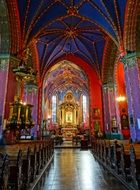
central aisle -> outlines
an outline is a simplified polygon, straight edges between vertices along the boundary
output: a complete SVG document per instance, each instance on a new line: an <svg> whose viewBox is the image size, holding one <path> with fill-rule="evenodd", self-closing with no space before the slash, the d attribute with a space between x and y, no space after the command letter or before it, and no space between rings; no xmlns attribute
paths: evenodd
<svg viewBox="0 0 140 190"><path fill-rule="evenodd" d="M36 190L124 190L123 186L110 174L107 173L99 164L94 158L90 151L80 151L80 149L55 149L54 160L55 161L51 164L49 172L44 175L44 179L39 183L43 185L37 187Z"/></svg>

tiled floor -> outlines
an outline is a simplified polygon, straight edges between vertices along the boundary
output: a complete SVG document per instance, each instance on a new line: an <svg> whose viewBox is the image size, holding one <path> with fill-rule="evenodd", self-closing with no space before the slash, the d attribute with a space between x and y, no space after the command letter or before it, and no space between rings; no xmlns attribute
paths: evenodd
<svg viewBox="0 0 140 190"><path fill-rule="evenodd" d="M82 151L79 149L56 149L55 151L54 162L51 164L49 172L46 172L42 179L36 188L36 190L124 190L123 186L110 174L107 173L99 164L94 158L90 151Z"/></svg>

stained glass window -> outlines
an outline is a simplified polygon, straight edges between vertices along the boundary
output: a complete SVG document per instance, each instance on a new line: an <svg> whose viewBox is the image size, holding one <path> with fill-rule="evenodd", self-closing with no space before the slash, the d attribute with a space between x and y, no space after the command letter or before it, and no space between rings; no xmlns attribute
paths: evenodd
<svg viewBox="0 0 140 190"><path fill-rule="evenodd" d="M56 123L56 110L57 112L56 108L57 110L56 100L56 96L52 96L52 122L55 123Z"/></svg>
<svg viewBox="0 0 140 190"><path fill-rule="evenodd" d="M83 122L86 122L86 118L87 110L87 98L84 94L83 97Z"/></svg>

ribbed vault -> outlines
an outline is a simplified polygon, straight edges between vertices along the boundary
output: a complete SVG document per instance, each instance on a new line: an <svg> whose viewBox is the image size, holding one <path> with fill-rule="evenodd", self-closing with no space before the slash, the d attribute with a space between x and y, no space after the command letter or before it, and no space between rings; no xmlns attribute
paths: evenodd
<svg viewBox="0 0 140 190"><path fill-rule="evenodd" d="M51 68L46 74L46 76L44 79L44 83L43 88L45 92L45 93L48 97L52 97L52 95L56 94L62 91L65 93L66 91L70 90L74 93L76 91L82 92L83 93L87 95L88 93L88 80L86 75L84 71L82 70L76 65L69 61L68 61L65 60L58 63L52 67Z"/></svg>
<svg viewBox="0 0 140 190"><path fill-rule="evenodd" d="M32 0L27 0L23 1L19 0L14 0L8 1L7 2L9 9L9 17L11 25L12 38L12 42L16 41L16 43L12 43L11 53L16 56L22 59L24 50L31 45L36 46L37 51L36 52L37 55L33 54L38 59L39 67L38 67L40 75L42 75L43 71L55 62L60 58L71 54L82 59L89 64L95 69L99 76L101 76L103 61L107 58L104 58L105 44L108 38L118 47L123 46L124 27L124 23L126 4L127 0L110 0L109 2L105 0L91 0L93 1L77 0L72 1L70 0L50 0L46 1L42 0L38 1Z"/></svg>

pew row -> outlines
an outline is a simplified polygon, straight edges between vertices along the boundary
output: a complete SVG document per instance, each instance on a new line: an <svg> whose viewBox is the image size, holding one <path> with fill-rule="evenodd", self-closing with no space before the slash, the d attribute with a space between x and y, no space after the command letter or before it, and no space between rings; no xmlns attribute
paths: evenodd
<svg viewBox="0 0 140 190"><path fill-rule="evenodd" d="M0 153L0 190L3 190L8 188L8 182L9 168L9 163L8 156L9 155Z"/></svg>
<svg viewBox="0 0 140 190"><path fill-rule="evenodd" d="M92 150L93 154L106 169L114 175L130 190L139 190L140 188L140 144L131 144L127 141L117 140L94 140L92 143Z"/></svg>
<svg viewBox="0 0 140 190"><path fill-rule="evenodd" d="M0 157L0 188L6 190L10 189L23 190L28 189L30 186L35 180L42 170L52 157L54 152L54 146L53 139L47 139L49 140L35 141L19 141L17 144L11 145L0 146L0 155L7 155L2 157ZM6 172L6 170L8 171L10 172Z"/></svg>

